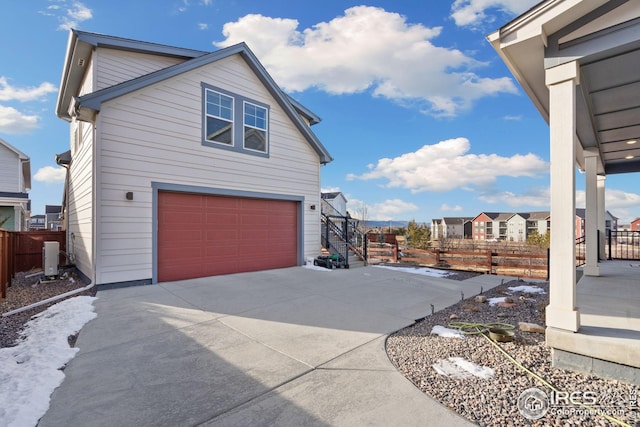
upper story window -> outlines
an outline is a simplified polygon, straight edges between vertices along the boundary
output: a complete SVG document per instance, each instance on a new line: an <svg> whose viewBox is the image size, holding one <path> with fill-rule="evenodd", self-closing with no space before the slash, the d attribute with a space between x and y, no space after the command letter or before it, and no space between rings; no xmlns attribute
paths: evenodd
<svg viewBox="0 0 640 427"><path fill-rule="evenodd" d="M233 117L234 101L232 97L219 93L209 89L205 89L206 99L206 121L205 140L229 145L233 145Z"/></svg>
<svg viewBox="0 0 640 427"><path fill-rule="evenodd" d="M269 106L260 102L223 89L202 83L203 109L202 133L203 145L264 157L269 157Z"/></svg>
<svg viewBox="0 0 640 427"><path fill-rule="evenodd" d="M244 107L244 147L248 149L263 152L267 152L267 109L251 103L245 102Z"/></svg>

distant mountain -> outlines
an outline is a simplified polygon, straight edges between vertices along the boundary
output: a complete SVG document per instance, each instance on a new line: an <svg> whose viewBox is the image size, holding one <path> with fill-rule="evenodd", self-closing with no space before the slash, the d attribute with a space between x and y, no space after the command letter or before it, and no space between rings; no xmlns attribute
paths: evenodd
<svg viewBox="0 0 640 427"><path fill-rule="evenodd" d="M366 220L365 222L367 227L376 228L392 227L393 228L404 227L408 226L409 221L397 220L388 221L378 220ZM428 227L431 224L427 224Z"/></svg>

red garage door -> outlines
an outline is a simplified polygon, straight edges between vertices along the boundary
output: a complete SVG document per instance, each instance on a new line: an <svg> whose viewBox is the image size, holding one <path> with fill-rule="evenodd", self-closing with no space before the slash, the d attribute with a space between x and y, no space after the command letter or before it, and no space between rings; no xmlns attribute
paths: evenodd
<svg viewBox="0 0 640 427"><path fill-rule="evenodd" d="M160 191L158 195L158 282L168 281L294 266L298 263L297 235L298 202L169 192Z"/></svg>

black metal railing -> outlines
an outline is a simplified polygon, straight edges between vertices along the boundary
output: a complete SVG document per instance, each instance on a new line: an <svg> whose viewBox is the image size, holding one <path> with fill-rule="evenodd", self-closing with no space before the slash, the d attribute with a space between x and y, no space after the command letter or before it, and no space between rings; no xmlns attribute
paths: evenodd
<svg viewBox="0 0 640 427"><path fill-rule="evenodd" d="M606 247L607 255L607 259L640 260L640 231L607 230L607 242Z"/></svg>
<svg viewBox="0 0 640 427"><path fill-rule="evenodd" d="M342 257L346 268L349 268L349 256L351 251L362 260L366 262L367 241L366 234L357 229L357 220L352 218L338 215L327 215L323 212L321 215L323 228L321 238L323 247L333 254L337 254Z"/></svg>

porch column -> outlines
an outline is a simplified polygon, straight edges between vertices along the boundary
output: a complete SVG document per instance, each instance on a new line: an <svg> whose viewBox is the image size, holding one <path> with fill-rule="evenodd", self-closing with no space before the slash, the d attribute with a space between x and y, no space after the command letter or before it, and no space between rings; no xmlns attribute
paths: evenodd
<svg viewBox="0 0 640 427"><path fill-rule="evenodd" d="M597 178L597 184L598 226L599 234L600 238L599 253L599 257L602 261L606 259L606 241L607 237L606 228L606 221L605 214L606 210L605 201L605 184L606 176L598 175ZM613 222L611 226L613 230Z"/></svg>
<svg viewBox="0 0 640 427"><path fill-rule="evenodd" d="M550 201L551 233L550 250L551 258L549 276L550 302L546 310L546 326L576 332L580 327L579 314L576 308L576 297L575 198L575 154L576 132L576 87L579 82L579 69L576 61L545 70L546 84L549 88L550 104L550 168L551 194Z"/></svg>
<svg viewBox="0 0 640 427"><path fill-rule="evenodd" d="M20 205L15 205L14 208L14 223L13 230L16 231L24 231L23 221L22 208Z"/></svg>
<svg viewBox="0 0 640 427"><path fill-rule="evenodd" d="M598 213L597 186L597 168L599 157L597 150L591 149L584 150L586 179L586 201L585 224L585 242L586 262L584 268L584 274L588 276L599 276L598 255L599 251L598 240L598 228L599 224Z"/></svg>

